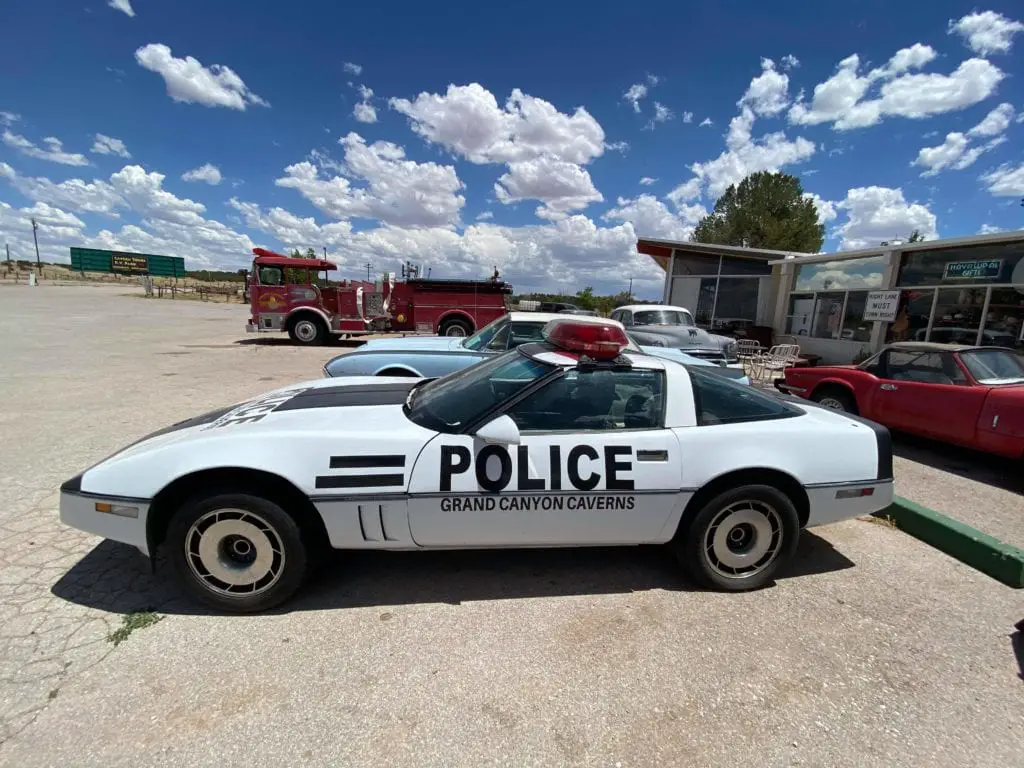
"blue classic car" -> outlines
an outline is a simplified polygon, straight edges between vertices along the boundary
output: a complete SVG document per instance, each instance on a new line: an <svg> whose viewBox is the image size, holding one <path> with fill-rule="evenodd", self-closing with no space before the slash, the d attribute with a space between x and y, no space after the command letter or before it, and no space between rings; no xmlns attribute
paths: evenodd
<svg viewBox="0 0 1024 768"><path fill-rule="evenodd" d="M529 342L543 341L542 330L550 320L565 318L564 314L516 311L502 316L469 337L447 337L443 336L409 337L371 340L357 350L337 356L324 365L324 374L329 377L378 375L435 378L463 369L492 355ZM726 367L691 356L672 348L637 345L631 341L631 349L689 365L712 366L722 375L746 384L751 383L741 368ZM605 319L574 316L577 321L616 322Z"/></svg>

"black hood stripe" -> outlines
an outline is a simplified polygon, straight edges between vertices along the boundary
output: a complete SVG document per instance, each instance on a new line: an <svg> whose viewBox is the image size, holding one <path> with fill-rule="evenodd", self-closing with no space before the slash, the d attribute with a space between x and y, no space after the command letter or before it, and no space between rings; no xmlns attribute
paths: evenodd
<svg viewBox="0 0 1024 768"><path fill-rule="evenodd" d="M339 386L310 389L296 395L276 408L274 412L319 408L328 408L362 406L395 405L403 404L409 391L420 381L413 379L408 382Z"/></svg>

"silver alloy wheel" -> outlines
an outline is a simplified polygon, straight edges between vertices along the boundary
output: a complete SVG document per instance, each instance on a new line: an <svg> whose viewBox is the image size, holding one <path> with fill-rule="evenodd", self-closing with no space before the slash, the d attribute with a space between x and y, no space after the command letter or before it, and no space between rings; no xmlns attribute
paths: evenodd
<svg viewBox="0 0 1024 768"><path fill-rule="evenodd" d="M295 336L299 340L307 343L312 341L316 338L318 331L317 324L313 321L304 319L298 321L294 327Z"/></svg>
<svg viewBox="0 0 1024 768"><path fill-rule="evenodd" d="M460 324L454 323L449 325L445 332L445 336L452 337L463 337L467 336L466 329Z"/></svg>
<svg viewBox="0 0 1024 768"><path fill-rule="evenodd" d="M186 560L194 576L209 590L221 596L231 597L256 595L269 590L279 579L285 567L285 553L282 541L275 529L262 517L247 510L230 508L209 511L200 517L189 529L185 538Z"/></svg>
<svg viewBox="0 0 1024 768"><path fill-rule="evenodd" d="M715 516L704 537L704 549L709 565L720 575L726 578L747 578L763 570L775 559L782 545L783 533L781 516L773 506L760 500L744 500L728 505Z"/></svg>
<svg viewBox="0 0 1024 768"><path fill-rule="evenodd" d="M835 397L825 396L816 401L822 406L833 410L844 411L846 410L844 403Z"/></svg>

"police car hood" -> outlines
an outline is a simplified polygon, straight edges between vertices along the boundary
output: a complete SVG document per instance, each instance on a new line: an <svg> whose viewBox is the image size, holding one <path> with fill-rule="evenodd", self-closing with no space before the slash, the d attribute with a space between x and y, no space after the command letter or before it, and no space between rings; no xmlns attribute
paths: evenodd
<svg viewBox="0 0 1024 768"><path fill-rule="evenodd" d="M362 467L365 474L376 471L366 462L377 458L391 477L401 475L401 486L386 490L402 490L408 473L421 448L435 434L414 424L404 415L403 406L408 393L420 380L403 377L350 377L343 379L319 379L278 389L234 406L185 420L145 437L87 471L81 478L81 492L147 499L175 479L194 472L223 467L256 469L282 476L308 494L331 486L332 469L348 464Z"/></svg>
<svg viewBox="0 0 1024 768"><path fill-rule="evenodd" d="M360 350L373 351L446 351L459 350L463 348L464 337L428 336L424 337L408 337L370 340Z"/></svg>

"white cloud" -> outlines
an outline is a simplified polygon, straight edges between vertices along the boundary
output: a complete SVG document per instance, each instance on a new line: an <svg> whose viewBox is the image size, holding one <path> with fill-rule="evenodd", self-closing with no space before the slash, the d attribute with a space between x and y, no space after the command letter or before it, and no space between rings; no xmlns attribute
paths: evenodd
<svg viewBox="0 0 1024 768"><path fill-rule="evenodd" d="M844 200L836 203L835 207L847 214L847 221L836 229L836 233L841 237L841 249L853 249L875 246L884 241L890 241L896 238L906 239L916 229L928 240L937 238L936 218L926 206L916 203L908 203L905 199L902 189L872 186L850 189Z"/></svg>
<svg viewBox="0 0 1024 768"><path fill-rule="evenodd" d="M691 111L684 111L682 115L682 122L686 124L692 123L694 113Z"/></svg>
<svg viewBox="0 0 1024 768"><path fill-rule="evenodd" d="M993 234L1005 231L1001 228L984 222L977 232L977 234L982 235Z"/></svg>
<svg viewBox="0 0 1024 768"><path fill-rule="evenodd" d="M39 225L37 234L41 258L46 261L63 261L67 259L69 245L81 243L85 226L84 222L72 214L42 202L36 202L32 206L18 209L0 200L0 229L13 259L35 261L35 256L31 220L35 219Z"/></svg>
<svg viewBox="0 0 1024 768"><path fill-rule="evenodd" d="M706 183L710 195L717 198L732 184L737 183L750 174L759 171L775 172L784 166L805 161L813 155L816 148L814 143L802 137L790 141L782 131L765 135L757 141L749 140L725 151L717 158L704 163L694 163L691 167L697 178Z"/></svg>
<svg viewBox="0 0 1024 768"><path fill-rule="evenodd" d="M803 197L812 200L816 209L819 224L825 224L837 218L836 202L825 200L815 193L804 193Z"/></svg>
<svg viewBox="0 0 1024 768"><path fill-rule="evenodd" d="M1009 164L1005 164L981 176L981 180L985 183L989 192L994 196L1011 197L1024 195L1024 162L1015 168Z"/></svg>
<svg viewBox="0 0 1024 768"><path fill-rule="evenodd" d="M0 177L7 179L13 188L28 198L80 212L97 213L117 217L115 209L127 205L107 181L96 180L91 183L78 179L72 179L56 183L45 177L32 178L19 175L12 167L4 163L0 163Z"/></svg>
<svg viewBox="0 0 1024 768"><path fill-rule="evenodd" d="M135 13L130 4L130 0L109 0L108 5L110 7L120 11L130 17L134 17Z"/></svg>
<svg viewBox="0 0 1024 768"><path fill-rule="evenodd" d="M186 172L181 176L182 180L188 182L204 182L210 185L219 185L222 180L222 175L218 167L209 163L205 164Z"/></svg>
<svg viewBox="0 0 1024 768"><path fill-rule="evenodd" d="M659 179L652 177L648 177L646 176L641 178L639 182L641 185L648 186L653 185Z"/></svg>
<svg viewBox="0 0 1024 768"><path fill-rule="evenodd" d="M623 95L623 99L632 104L635 113L639 114L641 110L639 102L648 95L648 86L642 83L632 84Z"/></svg>
<svg viewBox="0 0 1024 768"><path fill-rule="evenodd" d="M116 155L125 158L130 158L131 156L122 140L97 133L95 136L95 141L90 151L93 153L107 155Z"/></svg>
<svg viewBox="0 0 1024 768"><path fill-rule="evenodd" d="M667 199L674 204L677 208L683 206L686 202L700 197L703 182L701 177L696 176L677 186L666 195Z"/></svg>
<svg viewBox="0 0 1024 768"><path fill-rule="evenodd" d="M357 89L362 100L367 101L371 99L374 95L374 91L370 88L365 85L360 84Z"/></svg>
<svg viewBox="0 0 1024 768"><path fill-rule="evenodd" d="M650 121L646 124L645 128L649 130L653 130L656 123L662 123L674 119L675 115L669 108L659 102L655 101L654 104L655 112Z"/></svg>
<svg viewBox="0 0 1024 768"><path fill-rule="evenodd" d="M602 216L605 221L629 222L640 237L648 237L675 240L688 240L693 233L695 224L708 213L702 205L683 205L677 213L673 213L657 198L647 193L632 199L618 197L617 205Z"/></svg>
<svg viewBox="0 0 1024 768"><path fill-rule="evenodd" d="M355 104L353 111L353 115L356 120L363 123L376 123L378 118L376 108L369 103L363 102Z"/></svg>
<svg viewBox="0 0 1024 768"><path fill-rule="evenodd" d="M793 54L788 54L782 57L781 62L784 70L790 70L800 66L800 61Z"/></svg>
<svg viewBox="0 0 1024 768"><path fill-rule="evenodd" d="M493 220L494 216L493 212L489 211L484 211L477 215L476 218L477 221L484 221Z"/></svg>
<svg viewBox="0 0 1024 768"><path fill-rule="evenodd" d="M413 130L429 142L437 144L474 163L504 163L535 159L546 154L567 162L584 164L603 154L605 148L605 134L599 123L581 106L571 115L559 112L551 103L514 89L502 109L493 94L475 82L465 86L449 85L445 95L420 93L414 101L392 98L389 103L392 108L410 118Z"/></svg>
<svg viewBox="0 0 1024 768"><path fill-rule="evenodd" d="M967 132L969 137L987 137L1002 134L1008 127L1016 112L1010 103L1002 103L988 113L984 119Z"/></svg>
<svg viewBox="0 0 1024 768"><path fill-rule="evenodd" d="M19 114L8 111L0 111L0 125L7 126L11 126L22 118Z"/></svg>
<svg viewBox="0 0 1024 768"><path fill-rule="evenodd" d="M699 123L699 127L713 126L713 121L708 117L707 117Z"/></svg>
<svg viewBox="0 0 1024 768"><path fill-rule="evenodd" d="M41 141L46 147L40 147L22 136L14 133L6 129L2 135L3 143L30 157L56 163L73 166L82 166L89 165L89 160L82 154L65 152L61 141L54 137L46 137Z"/></svg>
<svg viewBox="0 0 1024 768"><path fill-rule="evenodd" d="M984 59L970 59L963 62L949 75L934 73L909 73L908 70L924 66L935 58L935 51L927 46L916 44L909 48L898 51L885 66L860 74L860 60L856 53L841 61L834 76L815 86L810 105L799 101L790 108L787 119L794 124L810 125L831 122L835 130L847 130L875 125L888 115L917 119L958 110L982 101L990 95L1005 76L1003 72ZM865 98L869 89L880 83L877 98Z"/></svg>
<svg viewBox="0 0 1024 768"><path fill-rule="evenodd" d="M466 200L459 192L463 187L453 166L442 166L435 163L417 163L407 159L402 148L390 142L379 141L369 145L357 133L350 133L338 141L346 149L341 175L322 179L317 165L307 160L285 168L286 175L275 182L278 186L296 189L315 206L332 217L344 219L352 217L375 218L389 224L413 227L452 226L458 223L460 211ZM366 182L364 187L354 187L352 180Z"/></svg>
<svg viewBox="0 0 1024 768"><path fill-rule="evenodd" d="M1006 53L1011 49L1014 35L1024 31L1024 24L1015 20L1011 20L999 13L991 11L969 13L956 21L950 20L948 34L959 34L971 50L976 54L985 55L996 53Z"/></svg>
<svg viewBox="0 0 1024 768"><path fill-rule="evenodd" d="M588 172L581 166L547 157L510 163L508 172L502 175L494 185L495 197L503 203L508 204L530 199L540 200L544 204L535 209L538 217L553 220L563 218L572 211L584 208L592 202L601 202L603 198L594 185Z"/></svg>
<svg viewBox="0 0 1024 768"><path fill-rule="evenodd" d="M359 76L362 72L364 68L360 65L355 63L349 62L345 62L343 65L343 71Z"/></svg>
<svg viewBox="0 0 1024 768"><path fill-rule="evenodd" d="M739 107L749 107L756 115L765 116L774 116L783 111L789 103L788 92L789 79L787 75L776 71L774 62L766 57L761 59L762 73L753 79L738 103Z"/></svg>
<svg viewBox="0 0 1024 768"><path fill-rule="evenodd" d="M190 56L183 59L174 57L168 45L151 43L136 50L135 58L141 66L162 76L165 81L168 95L176 102L195 103L210 107L224 107L244 111L248 105L269 106L267 102L252 92L235 72L226 66L215 64L205 68L197 59Z"/></svg>

